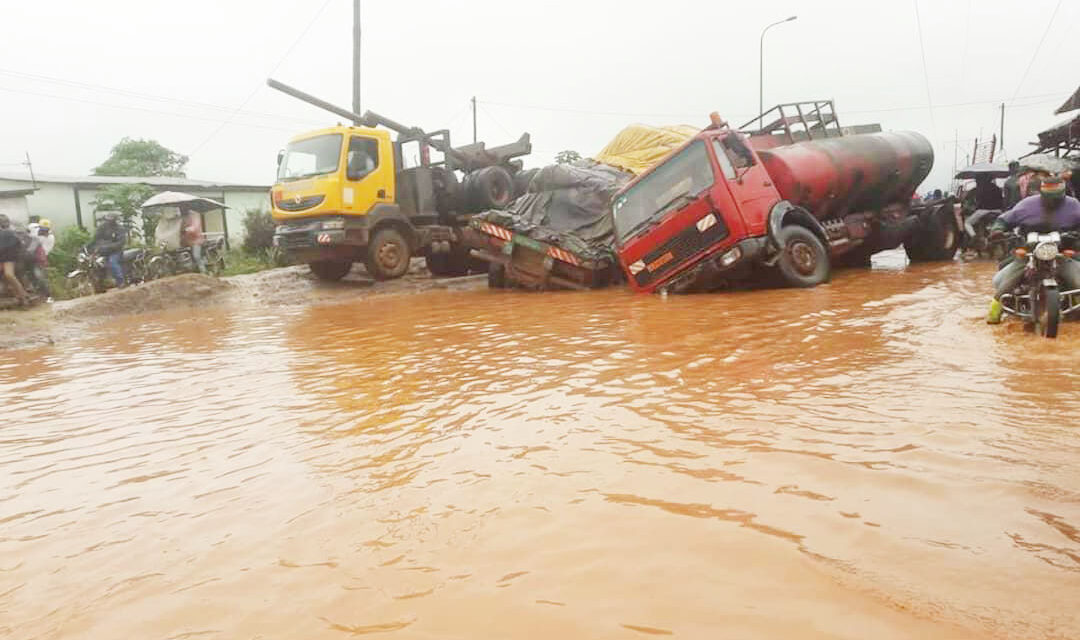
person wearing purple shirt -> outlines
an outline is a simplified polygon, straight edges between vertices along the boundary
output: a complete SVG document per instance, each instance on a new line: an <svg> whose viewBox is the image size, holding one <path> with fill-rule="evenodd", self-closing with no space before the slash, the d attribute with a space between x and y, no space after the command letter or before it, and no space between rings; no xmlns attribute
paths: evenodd
<svg viewBox="0 0 1080 640"><path fill-rule="evenodd" d="M1039 195L1025 198L996 220L991 228L991 236L999 236L1013 228L1018 228L1023 232L1047 233L1080 230L1080 200L1065 195L1065 184L1062 178L1050 177L1043 180ZM994 294L987 320L992 325L1000 322L1003 311L1000 301L1002 295L1013 291L1021 282L1026 266L1026 261L1013 258L998 271L993 278ZM1061 266L1058 276L1066 290L1080 289L1080 263L1073 259L1066 259Z"/></svg>

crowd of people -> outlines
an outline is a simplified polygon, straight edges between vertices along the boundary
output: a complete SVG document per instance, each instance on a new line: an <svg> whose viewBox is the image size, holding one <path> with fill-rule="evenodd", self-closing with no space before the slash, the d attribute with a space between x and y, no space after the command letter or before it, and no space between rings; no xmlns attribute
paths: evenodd
<svg viewBox="0 0 1080 640"><path fill-rule="evenodd" d="M0 263L3 280L10 293L22 307L31 303L31 293L35 293L51 303L52 298L47 276L48 256L55 246L55 238L50 220L31 215L28 225L14 225L7 215L0 214ZM20 276L24 276L31 288L30 292L24 287Z"/></svg>

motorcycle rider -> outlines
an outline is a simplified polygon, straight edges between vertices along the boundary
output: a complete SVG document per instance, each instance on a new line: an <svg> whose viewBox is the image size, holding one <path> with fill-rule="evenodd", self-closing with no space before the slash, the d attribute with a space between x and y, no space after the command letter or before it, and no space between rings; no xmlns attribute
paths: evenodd
<svg viewBox="0 0 1080 640"><path fill-rule="evenodd" d="M1080 229L1080 201L1066 194L1066 185L1061 177L1052 176L1042 179L1039 195L1025 198L995 221L991 228L991 238L999 238L1009 230L1018 227L1023 231L1045 233ZM1001 296L1014 290L1023 278L1026 262L1013 256L993 277L994 294L987 319L988 324L998 324L1004 312L1000 300ZM1066 259L1058 275L1067 290L1080 289L1080 263L1073 259Z"/></svg>
<svg viewBox="0 0 1080 640"><path fill-rule="evenodd" d="M110 211L104 213L102 217L102 223L97 227L92 244L93 248L100 254L105 257L113 278L118 288L122 288L126 286L122 257L124 247L127 241L127 232L119 222L119 216L117 212Z"/></svg>

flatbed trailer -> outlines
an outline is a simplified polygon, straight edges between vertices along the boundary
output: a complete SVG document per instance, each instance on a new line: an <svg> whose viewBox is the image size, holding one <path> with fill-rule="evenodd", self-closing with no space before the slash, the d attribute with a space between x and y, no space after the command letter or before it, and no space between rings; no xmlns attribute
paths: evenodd
<svg viewBox="0 0 1080 640"><path fill-rule="evenodd" d="M526 235L487 221L474 219L464 231L467 244L472 247L471 256L489 263L489 288L518 287L539 290L560 289L587 290L609 286L619 280L621 273L615 260L607 262L584 258L557 246L536 240Z"/></svg>

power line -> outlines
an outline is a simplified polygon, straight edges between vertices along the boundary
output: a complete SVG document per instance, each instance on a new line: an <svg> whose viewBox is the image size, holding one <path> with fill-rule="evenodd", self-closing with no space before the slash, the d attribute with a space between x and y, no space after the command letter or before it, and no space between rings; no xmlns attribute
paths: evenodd
<svg viewBox="0 0 1080 640"><path fill-rule="evenodd" d="M1063 0L1058 0L1050 18L1028 65L1021 77L1014 94L1014 98L1019 92L1039 53L1050 30Z"/></svg>
<svg viewBox="0 0 1080 640"><path fill-rule="evenodd" d="M924 74L924 81L927 97L927 106L931 120L931 124L937 138L936 129L936 123L934 115L934 110L929 81L922 27L918 0L913 0L917 25L922 63Z"/></svg>
<svg viewBox="0 0 1080 640"><path fill-rule="evenodd" d="M143 112L211 122L223 122L221 119L195 115L172 112L129 105L122 105L67 96L62 96L19 89L14 89L6 87L0 87L0 91L12 93L31 95L59 100L127 110ZM283 127L245 122L238 122L239 125L259 128L283 131L294 131Z"/></svg>
<svg viewBox="0 0 1080 640"><path fill-rule="evenodd" d="M16 77L68 86L153 101L194 107L211 110L226 112L233 112L235 108L203 102L144 93L120 88L68 79L0 68L0 74ZM240 114L301 122L314 122L308 119L278 114L249 111L241 111Z"/></svg>
<svg viewBox="0 0 1080 640"><path fill-rule="evenodd" d="M232 114L208 135L204 140L194 147L188 155L193 156L214 138L254 97L263 86L261 80L252 91L241 103ZM329 4L331 0L325 0L307 24L273 67L265 76L271 76L284 62L307 33Z"/></svg>

